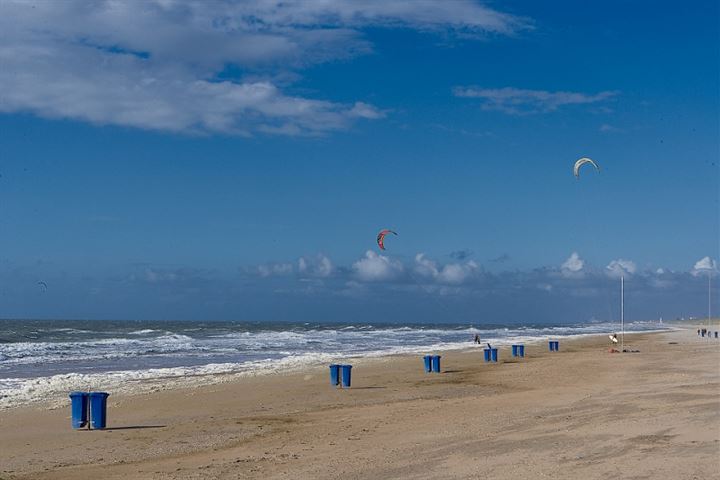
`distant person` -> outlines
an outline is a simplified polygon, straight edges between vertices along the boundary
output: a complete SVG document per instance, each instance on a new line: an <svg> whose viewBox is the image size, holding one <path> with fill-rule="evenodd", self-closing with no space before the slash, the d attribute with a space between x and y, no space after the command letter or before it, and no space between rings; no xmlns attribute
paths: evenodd
<svg viewBox="0 0 720 480"><path fill-rule="evenodd" d="M478 334L476 334L474 338L474 342L475 344L479 344L481 343L480 338Z"/></svg>
<svg viewBox="0 0 720 480"><path fill-rule="evenodd" d="M613 334L609 336L609 337L613 343L613 344L617 344L618 343L617 334L613 333Z"/></svg>

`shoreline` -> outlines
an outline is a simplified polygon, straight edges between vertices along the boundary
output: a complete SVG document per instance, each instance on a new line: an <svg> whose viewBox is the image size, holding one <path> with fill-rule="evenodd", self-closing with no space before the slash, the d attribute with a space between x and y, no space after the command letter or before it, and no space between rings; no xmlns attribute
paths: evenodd
<svg viewBox="0 0 720 480"><path fill-rule="evenodd" d="M115 370L85 373L73 372L27 378L3 378L8 383L22 384L23 389L9 390L5 397L0 396L0 412L16 408L45 406L50 409L62 408L70 404L66 394L70 391L108 391L124 395L130 393L150 393L160 391L202 387L252 377L301 373L305 370L324 367L331 363L342 361L363 362L370 360L389 358L405 358L423 354L456 352L467 353L486 346L486 340L479 345L469 343L444 343L427 346L408 347L403 351L372 351L362 354L314 353L269 360L218 363L190 366L179 366L130 370ZM534 336L517 336L510 339L488 338L492 343L500 347L508 347L513 343L524 343L528 345L537 345L551 338L567 341L591 337L605 337L600 332ZM661 329L626 332L626 335L665 332L687 327L668 324ZM28 390L33 391L36 398L26 399Z"/></svg>
<svg viewBox="0 0 720 480"><path fill-rule="evenodd" d="M720 343L698 340L693 329L658 333L626 334L626 344L641 351L636 354L608 354L607 336L561 341L559 353L550 353L544 345L527 346L525 360L511 359L507 350L501 352L499 364L484 364L480 351L443 352L443 374L424 374L419 356L388 357L355 364L352 389L330 388L326 366L295 373L245 378L233 382L135 395L111 395L108 407L108 429L103 431L71 431L68 408L51 410L28 407L0 411L0 477L4 480L89 478L96 475L109 479L272 478L487 478L609 478L714 478L720 446L720 371Z"/></svg>

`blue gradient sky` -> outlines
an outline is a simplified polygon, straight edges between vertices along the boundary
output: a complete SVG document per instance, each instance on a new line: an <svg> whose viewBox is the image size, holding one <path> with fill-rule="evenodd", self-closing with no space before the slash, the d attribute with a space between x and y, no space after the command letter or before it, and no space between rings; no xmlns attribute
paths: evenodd
<svg viewBox="0 0 720 480"><path fill-rule="evenodd" d="M94 19L73 14L74 2L0 6L7 37L0 44L6 62L0 77L0 307L1 317L292 320L510 321L520 318L569 321L616 317L617 279L611 261L624 259L629 291L637 293L628 313L638 319L706 314L706 276L696 264L703 257L719 258L718 2L700 2L683 10L661 2L596 2L510 2L485 6L476 2L454 2L377 14L370 11L314 11L308 1L288 6L294 23L247 3L276 41L289 38L295 42L291 53L272 51L270 38L238 37L252 29L239 20L245 15L220 2L209 26L170 38L124 30L128 18L97 5ZM170 12L151 7L132 13L164 29L199 20L197 11ZM578 182L570 172L575 159L589 155L601 165L601 174L587 170ZM381 227L399 231L379 257L374 237ZM253 98L242 88L271 88L270 100ZM119 26L114 38L93 28L97 21ZM44 61L38 47L51 49L58 62ZM241 24L232 30L207 31L232 20ZM562 267L575 251L581 263ZM239 51L216 52L230 41ZM35 34L41 24L49 34Z"/></svg>

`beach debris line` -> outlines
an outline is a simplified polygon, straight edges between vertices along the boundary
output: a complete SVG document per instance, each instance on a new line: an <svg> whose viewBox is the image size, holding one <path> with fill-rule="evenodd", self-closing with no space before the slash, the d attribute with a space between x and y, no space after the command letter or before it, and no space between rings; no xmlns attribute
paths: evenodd
<svg viewBox="0 0 720 480"><path fill-rule="evenodd" d="M579 179L580 168L584 165L589 164L595 167L598 172L600 171L598 164L593 160L587 157L582 157L575 162L573 169L573 173L575 177Z"/></svg>
<svg viewBox="0 0 720 480"><path fill-rule="evenodd" d="M392 234L396 236L398 235L395 231L388 229L383 229L378 233L377 238L377 243L379 247L381 250L385 250L384 242L385 238L386 235L391 234Z"/></svg>

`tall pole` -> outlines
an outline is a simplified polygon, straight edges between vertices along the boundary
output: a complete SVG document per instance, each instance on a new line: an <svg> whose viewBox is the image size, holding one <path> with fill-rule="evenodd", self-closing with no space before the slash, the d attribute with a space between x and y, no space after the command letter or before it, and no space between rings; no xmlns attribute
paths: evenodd
<svg viewBox="0 0 720 480"><path fill-rule="evenodd" d="M624 276L621 276L621 352L624 352Z"/></svg>
<svg viewBox="0 0 720 480"><path fill-rule="evenodd" d="M708 335L707 333L708 339L710 335L711 313L711 282L712 270L711 268L708 272L708 326Z"/></svg>

